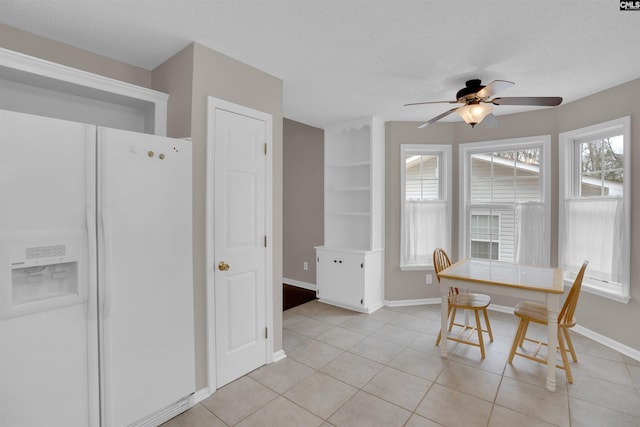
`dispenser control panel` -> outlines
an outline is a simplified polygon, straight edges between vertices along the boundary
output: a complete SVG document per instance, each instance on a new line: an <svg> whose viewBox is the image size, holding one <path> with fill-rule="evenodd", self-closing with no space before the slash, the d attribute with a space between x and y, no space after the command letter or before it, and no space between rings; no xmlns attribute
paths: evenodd
<svg viewBox="0 0 640 427"><path fill-rule="evenodd" d="M53 246L46 246L26 248L26 259L32 259L54 257L60 257L65 256L66 252L66 245L55 245Z"/></svg>

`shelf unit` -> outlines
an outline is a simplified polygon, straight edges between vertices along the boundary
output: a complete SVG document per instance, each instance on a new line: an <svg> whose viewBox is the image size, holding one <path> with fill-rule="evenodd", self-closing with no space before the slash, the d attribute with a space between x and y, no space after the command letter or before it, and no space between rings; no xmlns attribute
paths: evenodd
<svg viewBox="0 0 640 427"><path fill-rule="evenodd" d="M384 221L383 216L384 190L384 123L374 117L370 117L332 125L325 128L324 158L325 162L324 193L325 208L324 217L324 246L317 247L317 277L318 295L321 301L360 311L371 312L383 305L382 277L384 257L383 252Z"/></svg>

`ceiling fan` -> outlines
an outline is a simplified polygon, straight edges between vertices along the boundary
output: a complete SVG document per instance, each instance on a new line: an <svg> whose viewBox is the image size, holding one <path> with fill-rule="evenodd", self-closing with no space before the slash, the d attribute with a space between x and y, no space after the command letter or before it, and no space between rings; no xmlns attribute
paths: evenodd
<svg viewBox="0 0 640 427"><path fill-rule="evenodd" d="M495 80L486 86L481 84L481 79L473 79L467 81L464 87L457 92L455 101L442 101L422 102L405 104L405 106L421 105L439 103L445 103L454 104L459 103L464 105L447 111L421 124L418 128L423 128L449 115L456 111L463 119L467 123L473 127L481 122L487 127L493 127L497 125L497 121L492 112L493 107L489 104L498 105L554 106L559 105L562 101L562 97L494 97L497 93L514 85L513 82L502 80Z"/></svg>

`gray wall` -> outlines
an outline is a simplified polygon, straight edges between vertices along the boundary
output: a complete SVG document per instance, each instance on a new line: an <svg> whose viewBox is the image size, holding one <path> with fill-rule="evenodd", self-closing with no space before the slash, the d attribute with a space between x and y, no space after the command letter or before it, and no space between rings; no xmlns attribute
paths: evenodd
<svg viewBox="0 0 640 427"><path fill-rule="evenodd" d="M499 126L493 129L473 128L463 123L438 123L423 129L417 129L418 122L387 122L386 128L386 247L385 300L390 301L439 297L437 287L424 284L426 271L415 272L399 270L400 247L400 144L452 144L453 154L453 184L452 253L453 260L458 260L459 171L458 164L459 144L463 143L551 134L551 265L557 265L558 249L558 133L630 115L632 141L639 141L640 135L640 105L636 102L640 94L640 78L571 103L555 108L498 117ZM640 351L640 335L635 327L640 324L640 264L632 261L631 272L631 303L622 304L584 292L581 294L577 316L580 325ZM640 259L640 173L631 170L632 187L631 250L631 260ZM640 164L640 148L632 142L631 164ZM492 297L493 303L503 305L513 305L516 301L506 298Z"/></svg>
<svg viewBox="0 0 640 427"><path fill-rule="evenodd" d="M206 241L205 227L206 223L206 146L207 124L207 97L211 96L271 114L273 119L272 169L273 173L272 223L273 239L271 243L273 252L273 322L274 352L282 349L282 150L283 133L282 98L282 81L261 71L198 44L194 43L175 55L152 72L155 88L169 93L169 112L168 135L178 137L191 136L193 147L193 193L194 209L193 214L194 236L194 288L196 367L196 389L207 386L206 287L206 273L207 265L205 257Z"/></svg>
<svg viewBox="0 0 640 427"><path fill-rule="evenodd" d="M36 35L4 24L0 24L0 46L11 50L89 72L101 75L147 88L151 88L151 73L144 69L126 64L100 55Z"/></svg>
<svg viewBox="0 0 640 427"><path fill-rule="evenodd" d="M322 245L324 241L324 193L323 189L324 163L324 130L290 120L284 119L284 144L283 221L284 226L283 241L284 254L283 259L283 278L316 285L316 267L314 246ZM308 271L303 269L303 262L308 262Z"/></svg>

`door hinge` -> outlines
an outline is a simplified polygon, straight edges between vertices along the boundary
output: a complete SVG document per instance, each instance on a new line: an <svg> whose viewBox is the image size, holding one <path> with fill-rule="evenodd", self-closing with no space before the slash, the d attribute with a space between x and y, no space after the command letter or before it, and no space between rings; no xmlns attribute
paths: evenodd
<svg viewBox="0 0 640 427"><path fill-rule="evenodd" d="M265 339L268 339L268 328L265 327Z"/></svg>
<svg viewBox="0 0 640 427"><path fill-rule="evenodd" d="M361 268L364 268L364 263L361 263Z"/></svg>
<svg viewBox="0 0 640 427"><path fill-rule="evenodd" d="M265 234L264 239L264 246L266 249L267 245L267 237Z"/></svg>
<svg viewBox="0 0 640 427"><path fill-rule="evenodd" d="M267 155L267 143L264 143L264 154Z"/></svg>
<svg viewBox="0 0 640 427"><path fill-rule="evenodd" d="M363 305L363 299L361 299L360 304Z"/></svg>

